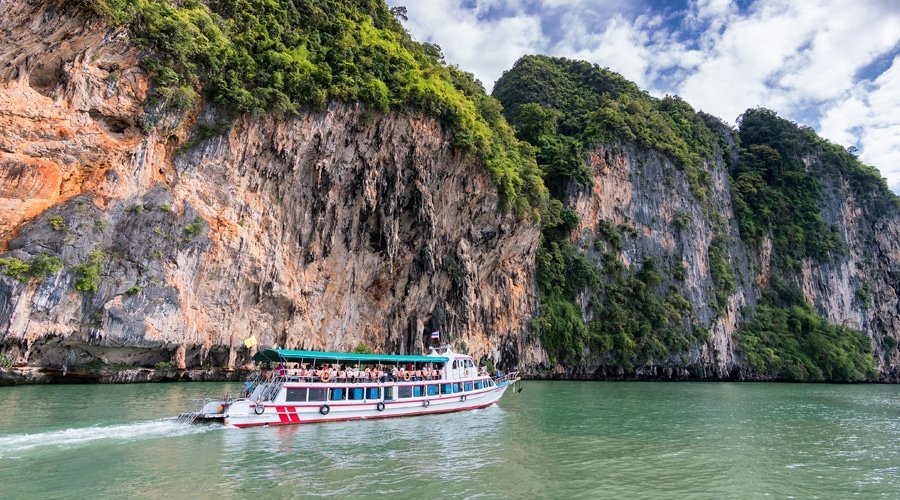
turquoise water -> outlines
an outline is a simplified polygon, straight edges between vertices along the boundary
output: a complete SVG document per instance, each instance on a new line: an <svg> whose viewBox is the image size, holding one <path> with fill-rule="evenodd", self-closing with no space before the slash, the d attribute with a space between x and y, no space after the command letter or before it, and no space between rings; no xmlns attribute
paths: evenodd
<svg viewBox="0 0 900 500"><path fill-rule="evenodd" d="M206 383L126 385L0 387L0 498L149 498L220 497L289 498L327 496L417 498L500 497L602 498L741 497L899 497L900 481L900 387L881 385L821 385L688 383L525 382L522 393L508 393L497 407L463 413L389 420L246 429L178 424L172 417L189 406L189 399L237 391L239 385Z"/></svg>

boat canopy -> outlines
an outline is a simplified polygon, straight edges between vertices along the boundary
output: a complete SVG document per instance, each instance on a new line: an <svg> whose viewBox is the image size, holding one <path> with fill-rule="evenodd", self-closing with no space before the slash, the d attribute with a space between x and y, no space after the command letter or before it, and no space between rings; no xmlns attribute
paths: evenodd
<svg viewBox="0 0 900 500"><path fill-rule="evenodd" d="M283 362L320 361L338 361L398 363L447 363L451 358L438 356L369 354L298 350L276 349L267 349L257 353L253 358L256 361Z"/></svg>

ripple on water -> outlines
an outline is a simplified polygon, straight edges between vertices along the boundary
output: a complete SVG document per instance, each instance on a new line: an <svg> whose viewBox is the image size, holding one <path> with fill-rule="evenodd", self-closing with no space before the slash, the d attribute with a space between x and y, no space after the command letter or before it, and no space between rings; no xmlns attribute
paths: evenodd
<svg viewBox="0 0 900 500"><path fill-rule="evenodd" d="M0 435L0 458L20 458L24 452L39 449L69 449L100 441L122 442L151 439L169 438L202 433L217 429L210 426L199 426L176 422L173 418L127 424L74 428L31 434Z"/></svg>

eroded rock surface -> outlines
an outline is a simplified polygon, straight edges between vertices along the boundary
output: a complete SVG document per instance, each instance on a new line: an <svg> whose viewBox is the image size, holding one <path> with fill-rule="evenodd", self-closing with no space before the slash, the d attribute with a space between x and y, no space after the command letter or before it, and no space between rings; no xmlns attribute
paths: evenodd
<svg viewBox="0 0 900 500"><path fill-rule="evenodd" d="M361 341L384 351L421 352L436 329L442 340L502 363L515 363L518 357L541 356L540 350L518 345L537 302L532 275L539 228L500 210L497 190L481 165L458 154L437 122L421 116L367 113L360 107L333 104L325 111L282 120L265 119L225 122L208 106L182 117L143 108L148 79L137 66L138 52L128 44L128 31L112 31L49 2L4 3L0 59L0 232L8 257L26 261L41 253L62 257L65 267L42 282L0 278L0 328L3 351L19 364L52 367L86 366L93 362L150 365L161 362L188 368L211 365L232 368L245 362L251 353L242 343L253 335L262 346L350 350ZM79 267L99 255L103 264L95 291L78 291Z"/></svg>

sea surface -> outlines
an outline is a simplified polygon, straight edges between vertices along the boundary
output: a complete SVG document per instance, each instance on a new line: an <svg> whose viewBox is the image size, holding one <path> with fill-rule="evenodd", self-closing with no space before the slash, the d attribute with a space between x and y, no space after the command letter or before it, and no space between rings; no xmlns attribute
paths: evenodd
<svg viewBox="0 0 900 500"><path fill-rule="evenodd" d="M470 412L398 419L247 429L177 423L173 416L190 407L190 399L239 391L238 384L208 383L0 387L0 498L311 498L315 497L468 498L626 498L900 497L900 387L887 385L818 385L705 383L525 382L521 393L507 393L498 406Z"/></svg>

